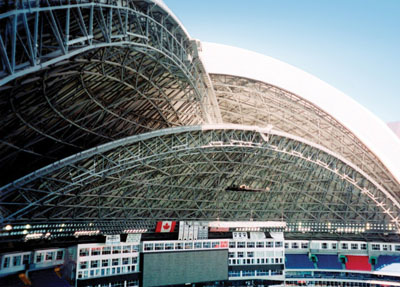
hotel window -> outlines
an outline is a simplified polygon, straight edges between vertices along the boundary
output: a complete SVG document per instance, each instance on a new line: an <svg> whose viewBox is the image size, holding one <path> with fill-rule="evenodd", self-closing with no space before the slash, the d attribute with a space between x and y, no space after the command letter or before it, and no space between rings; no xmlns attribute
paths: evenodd
<svg viewBox="0 0 400 287"><path fill-rule="evenodd" d="M186 242L185 245L185 249L193 249L193 243L191 242Z"/></svg>
<svg viewBox="0 0 400 287"><path fill-rule="evenodd" d="M331 247L332 245L332 249L337 249L337 243L332 243Z"/></svg>
<svg viewBox="0 0 400 287"><path fill-rule="evenodd" d="M96 268L100 267L99 264L99 260L92 260L91 263L91 268Z"/></svg>
<svg viewBox="0 0 400 287"><path fill-rule="evenodd" d="M296 249L300 247L299 246L297 242L293 242L292 245L292 249Z"/></svg>
<svg viewBox="0 0 400 287"><path fill-rule="evenodd" d="M286 242L285 245L285 249L288 249L289 247L289 243Z"/></svg>
<svg viewBox="0 0 400 287"><path fill-rule="evenodd" d="M273 244L274 242L269 241L267 242L266 243L266 248L273 248Z"/></svg>
<svg viewBox="0 0 400 287"><path fill-rule="evenodd" d="M327 249L328 246L327 243L322 243L321 246L322 249Z"/></svg>
<svg viewBox="0 0 400 287"><path fill-rule="evenodd" d="M146 251L150 251L154 249L154 245L151 243L145 243L144 246L144 250Z"/></svg>
<svg viewBox="0 0 400 287"><path fill-rule="evenodd" d="M162 243L155 243L155 250L163 250L164 248L164 244Z"/></svg>
<svg viewBox="0 0 400 287"><path fill-rule="evenodd" d="M47 252L46 255L46 259L44 260L48 261L52 261L54 256L54 252Z"/></svg>
<svg viewBox="0 0 400 287"><path fill-rule="evenodd" d="M210 248L211 246L210 242L203 242L203 248Z"/></svg>
<svg viewBox="0 0 400 287"><path fill-rule="evenodd" d="M13 266L19 266L21 263L21 257L20 255L18 256L14 256L13 259Z"/></svg>
<svg viewBox="0 0 400 287"><path fill-rule="evenodd" d="M120 264L120 258L116 258L112 259L112 266L116 266Z"/></svg>
<svg viewBox="0 0 400 287"><path fill-rule="evenodd" d="M91 251L91 255L93 256L97 256L101 254L101 247L95 247L97 248L92 248Z"/></svg>
<svg viewBox="0 0 400 287"><path fill-rule="evenodd" d="M244 252L237 252L237 257L239 258L243 258L244 256Z"/></svg>
<svg viewBox="0 0 400 287"><path fill-rule="evenodd" d="M254 252L247 252L247 257L254 257Z"/></svg>
<svg viewBox="0 0 400 287"><path fill-rule="evenodd" d="M372 250L376 251L380 250L380 245L378 244L372 244Z"/></svg>
<svg viewBox="0 0 400 287"><path fill-rule="evenodd" d="M245 242L237 242L237 248L245 248Z"/></svg>
<svg viewBox="0 0 400 287"><path fill-rule="evenodd" d="M40 263L42 260L42 253L37 253L36 258L36 263Z"/></svg>
<svg viewBox="0 0 400 287"><path fill-rule="evenodd" d="M182 250L183 248L183 243L175 243L175 250Z"/></svg>
<svg viewBox="0 0 400 287"><path fill-rule="evenodd" d="M386 244L382 244L384 245L382 246L384 251L391 251L391 245Z"/></svg>
<svg viewBox="0 0 400 287"><path fill-rule="evenodd" d="M114 246L113 249L113 254L120 254L121 252L121 246Z"/></svg>
<svg viewBox="0 0 400 287"><path fill-rule="evenodd" d="M30 260L30 255L29 254L25 254L23 257L23 264L29 264Z"/></svg>
<svg viewBox="0 0 400 287"><path fill-rule="evenodd" d="M400 245L395 245L395 251L400 251Z"/></svg>
<svg viewBox="0 0 400 287"><path fill-rule="evenodd" d="M63 259L64 251L60 250L58 252L57 250L56 256L56 260L62 260Z"/></svg>
<svg viewBox="0 0 400 287"><path fill-rule="evenodd" d="M275 243L275 247L282 247L283 246L283 242L279 241L276 241Z"/></svg>
<svg viewBox="0 0 400 287"><path fill-rule="evenodd" d="M202 243L200 242L195 242L194 244L194 248L197 249L201 249L202 247Z"/></svg>
<svg viewBox="0 0 400 287"><path fill-rule="evenodd" d="M254 248L255 247L255 243L253 242L247 242L247 248Z"/></svg>
<svg viewBox="0 0 400 287"><path fill-rule="evenodd" d="M354 243L351 243L351 249L354 250L358 250L358 244Z"/></svg>
<svg viewBox="0 0 400 287"><path fill-rule="evenodd" d="M220 242L212 242L212 248L216 248L220 247Z"/></svg>
<svg viewBox="0 0 400 287"><path fill-rule="evenodd" d="M130 253L131 251L131 245L125 245L127 246L123 246L123 253Z"/></svg>
<svg viewBox="0 0 400 287"><path fill-rule="evenodd" d="M107 247L103 247L102 250L102 255L107 255L111 254L111 246L105 246Z"/></svg>
<svg viewBox="0 0 400 287"><path fill-rule="evenodd" d="M174 248L174 244L172 243L165 243L165 250L172 250Z"/></svg>
<svg viewBox="0 0 400 287"><path fill-rule="evenodd" d="M89 253L90 249L88 248L81 248L79 253L80 257L89 256Z"/></svg>
<svg viewBox="0 0 400 287"><path fill-rule="evenodd" d="M232 241L230 241L229 244L229 248L236 248L236 242Z"/></svg>
<svg viewBox="0 0 400 287"><path fill-rule="evenodd" d="M234 258L235 256L235 252L229 252L228 255L229 258Z"/></svg>
<svg viewBox="0 0 400 287"><path fill-rule="evenodd" d="M367 248L367 244L365 243L363 243L359 246L361 246L361 250L366 250Z"/></svg>
<svg viewBox="0 0 400 287"><path fill-rule="evenodd" d="M86 261L81 261L79 267L80 265L80 269L87 269L88 267L88 262Z"/></svg>
<svg viewBox="0 0 400 287"><path fill-rule="evenodd" d="M348 248L348 244L346 243L342 243L341 245L341 249L343 249L347 250Z"/></svg>
<svg viewBox="0 0 400 287"><path fill-rule="evenodd" d="M132 252L137 251L138 252L140 248L139 245L132 245Z"/></svg>
<svg viewBox="0 0 400 287"><path fill-rule="evenodd" d="M103 259L102 262L102 267L108 267L109 265L109 259Z"/></svg>
<svg viewBox="0 0 400 287"><path fill-rule="evenodd" d="M303 249L307 249L308 247L308 242L302 242L301 245L302 250Z"/></svg>
<svg viewBox="0 0 400 287"><path fill-rule="evenodd" d="M129 263L129 258L122 258L122 265L128 265Z"/></svg>
<svg viewBox="0 0 400 287"><path fill-rule="evenodd" d="M134 257L130 258L132 259L132 264L137 264L138 260L138 257Z"/></svg>

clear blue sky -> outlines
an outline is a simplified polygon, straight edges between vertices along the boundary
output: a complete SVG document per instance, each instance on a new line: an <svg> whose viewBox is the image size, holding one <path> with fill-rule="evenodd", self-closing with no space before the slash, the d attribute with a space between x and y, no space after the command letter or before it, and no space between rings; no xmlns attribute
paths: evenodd
<svg viewBox="0 0 400 287"><path fill-rule="evenodd" d="M192 37L202 40L240 47L274 57L306 71L339 89L356 100L386 122L400 121L400 0L220 0L163 0L181 21Z"/></svg>

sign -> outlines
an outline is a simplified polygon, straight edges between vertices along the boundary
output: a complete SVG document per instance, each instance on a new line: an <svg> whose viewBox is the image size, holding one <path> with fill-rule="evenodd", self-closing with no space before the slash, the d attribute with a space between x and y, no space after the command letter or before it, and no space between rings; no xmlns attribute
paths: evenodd
<svg viewBox="0 0 400 287"><path fill-rule="evenodd" d="M137 233L135 234L128 234L126 240L127 244L128 242L131 243L140 243L141 239L141 235L143 234Z"/></svg>
<svg viewBox="0 0 400 287"><path fill-rule="evenodd" d="M106 242L104 243L112 245L113 244L117 244L121 242L119 233L118 235L106 235Z"/></svg>

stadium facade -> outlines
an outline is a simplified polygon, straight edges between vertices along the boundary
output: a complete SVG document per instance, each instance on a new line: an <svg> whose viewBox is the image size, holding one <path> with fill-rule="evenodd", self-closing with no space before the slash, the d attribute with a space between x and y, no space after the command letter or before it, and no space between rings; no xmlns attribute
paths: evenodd
<svg viewBox="0 0 400 287"><path fill-rule="evenodd" d="M0 1L0 109L1 127L0 170L1 174L0 203L0 283L6 286L74 286L151 286L192 284L201 286L238 285L400 286L400 141L384 123L349 97L309 74L269 57L233 47L201 42L192 38L181 23L162 1L151 0L45 1Z"/></svg>

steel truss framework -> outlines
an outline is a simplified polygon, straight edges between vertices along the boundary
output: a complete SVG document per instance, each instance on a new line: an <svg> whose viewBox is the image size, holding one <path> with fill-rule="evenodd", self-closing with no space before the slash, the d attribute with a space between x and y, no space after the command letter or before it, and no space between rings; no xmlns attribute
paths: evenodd
<svg viewBox="0 0 400 287"><path fill-rule="evenodd" d="M340 230L338 226L364 226L363 232L373 231L373 226L382 226L381 232L397 233L399 229L398 217L400 210L398 201L365 173L345 160L322 147L285 133L267 129L230 125L209 125L174 128L156 131L119 140L91 149L57 162L24 177L6 186L1 189L1 220L2 224L69 223L91 222L98 225L124 218L126 223L142 220L275 220L284 220L289 224L301 222L308 232L317 232L327 228L335 232ZM244 185L245 189L237 190Z"/></svg>
<svg viewBox="0 0 400 287"><path fill-rule="evenodd" d="M3 184L56 160L80 151L118 138L162 128L203 123L212 120L214 108L210 106L203 66L197 57L196 43L191 41L180 26L161 8L149 1L16 1L14 7L7 7L3 2L0 7L6 10L0 17L0 88L1 92L0 105L2 128L0 153L1 171L4 175ZM9 166L19 166L24 168L9 171Z"/></svg>
<svg viewBox="0 0 400 287"><path fill-rule="evenodd" d="M376 155L372 152L350 131L331 116L320 109L313 104L294 94L274 86L261 82L233 76L223 75L210 75L213 83L223 122L264 127L269 125L276 129L298 136L325 147L350 161L365 172L394 197L399 198L400 194L400 185Z"/></svg>

